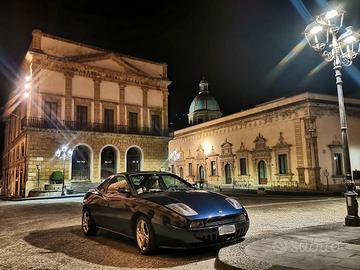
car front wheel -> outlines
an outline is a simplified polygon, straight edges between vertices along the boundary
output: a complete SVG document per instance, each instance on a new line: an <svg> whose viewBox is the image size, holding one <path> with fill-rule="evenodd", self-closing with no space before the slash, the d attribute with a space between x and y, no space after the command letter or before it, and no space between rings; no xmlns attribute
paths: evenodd
<svg viewBox="0 0 360 270"><path fill-rule="evenodd" d="M136 222L135 233L136 241L140 252L147 255L151 254L156 250L155 235L152 226L151 222L148 218L144 216L140 216L137 220Z"/></svg>
<svg viewBox="0 0 360 270"><path fill-rule="evenodd" d="M97 233L98 229L91 217L89 210L85 209L83 210L82 221L82 229L85 235L89 236L94 235Z"/></svg>

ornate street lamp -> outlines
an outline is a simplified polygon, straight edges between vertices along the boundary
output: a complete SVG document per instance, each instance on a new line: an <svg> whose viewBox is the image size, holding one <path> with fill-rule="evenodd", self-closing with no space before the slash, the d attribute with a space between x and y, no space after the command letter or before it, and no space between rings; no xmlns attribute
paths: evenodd
<svg viewBox="0 0 360 270"><path fill-rule="evenodd" d="M63 161L63 173L62 186L62 190L61 195L64 196L65 194L65 187L64 183L65 175L65 166L66 160L70 159L72 157L73 151L72 149L68 149L68 147L67 145L63 145L58 149L56 150L55 155L57 158Z"/></svg>
<svg viewBox="0 0 360 270"><path fill-rule="evenodd" d="M343 152L345 172L346 178L345 182L347 189L345 193L348 214L345 218L345 226L360 226L360 220L358 213L357 193L355 191L355 184L352 175L348 142L347 125L342 85L342 74L341 72L342 66L351 66L353 59L360 53L359 37L359 33L354 33L351 26L343 28L343 20L345 12L340 8L329 11L317 16L314 22L307 26L304 32L306 38L310 46L316 51L320 52L324 59L329 62L333 62L337 88L339 109Z"/></svg>

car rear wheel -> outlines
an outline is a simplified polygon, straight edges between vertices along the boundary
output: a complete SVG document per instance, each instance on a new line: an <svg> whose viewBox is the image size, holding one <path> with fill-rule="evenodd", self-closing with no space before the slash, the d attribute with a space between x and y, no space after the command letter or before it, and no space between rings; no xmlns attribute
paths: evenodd
<svg viewBox="0 0 360 270"><path fill-rule="evenodd" d="M89 210L85 209L83 210L82 221L82 229L85 235L89 236L94 235L97 233L98 229L91 217Z"/></svg>
<svg viewBox="0 0 360 270"><path fill-rule="evenodd" d="M155 236L152 226L151 222L148 218L144 216L140 216L137 220L136 222L135 231L135 236L138 248L141 253L144 254L148 255L153 253L156 249Z"/></svg>

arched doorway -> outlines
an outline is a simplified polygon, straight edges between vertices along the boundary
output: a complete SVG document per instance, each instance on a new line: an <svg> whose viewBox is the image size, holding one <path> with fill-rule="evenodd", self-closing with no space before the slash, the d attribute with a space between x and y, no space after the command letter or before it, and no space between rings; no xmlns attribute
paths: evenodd
<svg viewBox="0 0 360 270"><path fill-rule="evenodd" d="M203 183L205 179L205 175L204 168L202 165L199 167L199 179L201 183Z"/></svg>
<svg viewBox="0 0 360 270"><path fill-rule="evenodd" d="M140 171L141 159L141 153L139 149L135 147L131 147L127 152L126 158L127 162L127 171L129 172L133 172Z"/></svg>
<svg viewBox="0 0 360 270"><path fill-rule="evenodd" d="M232 182L231 167L231 165L227 163L225 166L225 183L227 184L231 184Z"/></svg>
<svg viewBox="0 0 360 270"><path fill-rule="evenodd" d="M183 172L183 168L181 167L180 166L179 173L181 178L184 178Z"/></svg>
<svg viewBox="0 0 360 270"><path fill-rule="evenodd" d="M72 155L72 168L71 173L72 179L81 180L90 180L90 151L88 147L83 145L80 145L76 147L75 148Z"/></svg>
<svg viewBox="0 0 360 270"><path fill-rule="evenodd" d="M115 149L113 147L109 146L108 146L104 148L101 153L101 179L106 178L111 175L115 173L116 173L116 165L117 161Z"/></svg>
<svg viewBox="0 0 360 270"><path fill-rule="evenodd" d="M264 160L260 160L262 161L259 161L258 166L258 174L259 184L267 184L267 171L266 164Z"/></svg>

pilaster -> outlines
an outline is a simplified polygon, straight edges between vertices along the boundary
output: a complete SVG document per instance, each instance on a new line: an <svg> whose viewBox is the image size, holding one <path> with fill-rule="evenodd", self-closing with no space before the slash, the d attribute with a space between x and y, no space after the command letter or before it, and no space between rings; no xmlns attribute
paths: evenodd
<svg viewBox="0 0 360 270"><path fill-rule="evenodd" d="M166 88L162 91L163 95L163 125L163 129L166 130L168 129L168 96L169 94Z"/></svg>
<svg viewBox="0 0 360 270"><path fill-rule="evenodd" d="M143 106L142 110L143 114L143 127L149 127L148 114L148 88L144 87L142 87L143 95Z"/></svg>
<svg viewBox="0 0 360 270"><path fill-rule="evenodd" d="M101 80L99 79L94 79L94 122L96 123L100 123L100 88Z"/></svg>
<svg viewBox="0 0 360 270"><path fill-rule="evenodd" d="M72 113L72 82L73 74L71 73L64 73L65 79L65 120L67 121L71 121Z"/></svg>
<svg viewBox="0 0 360 270"><path fill-rule="evenodd" d="M125 125L125 89L126 85L124 84L119 83L119 99L120 107L119 105L120 113L120 125Z"/></svg>

